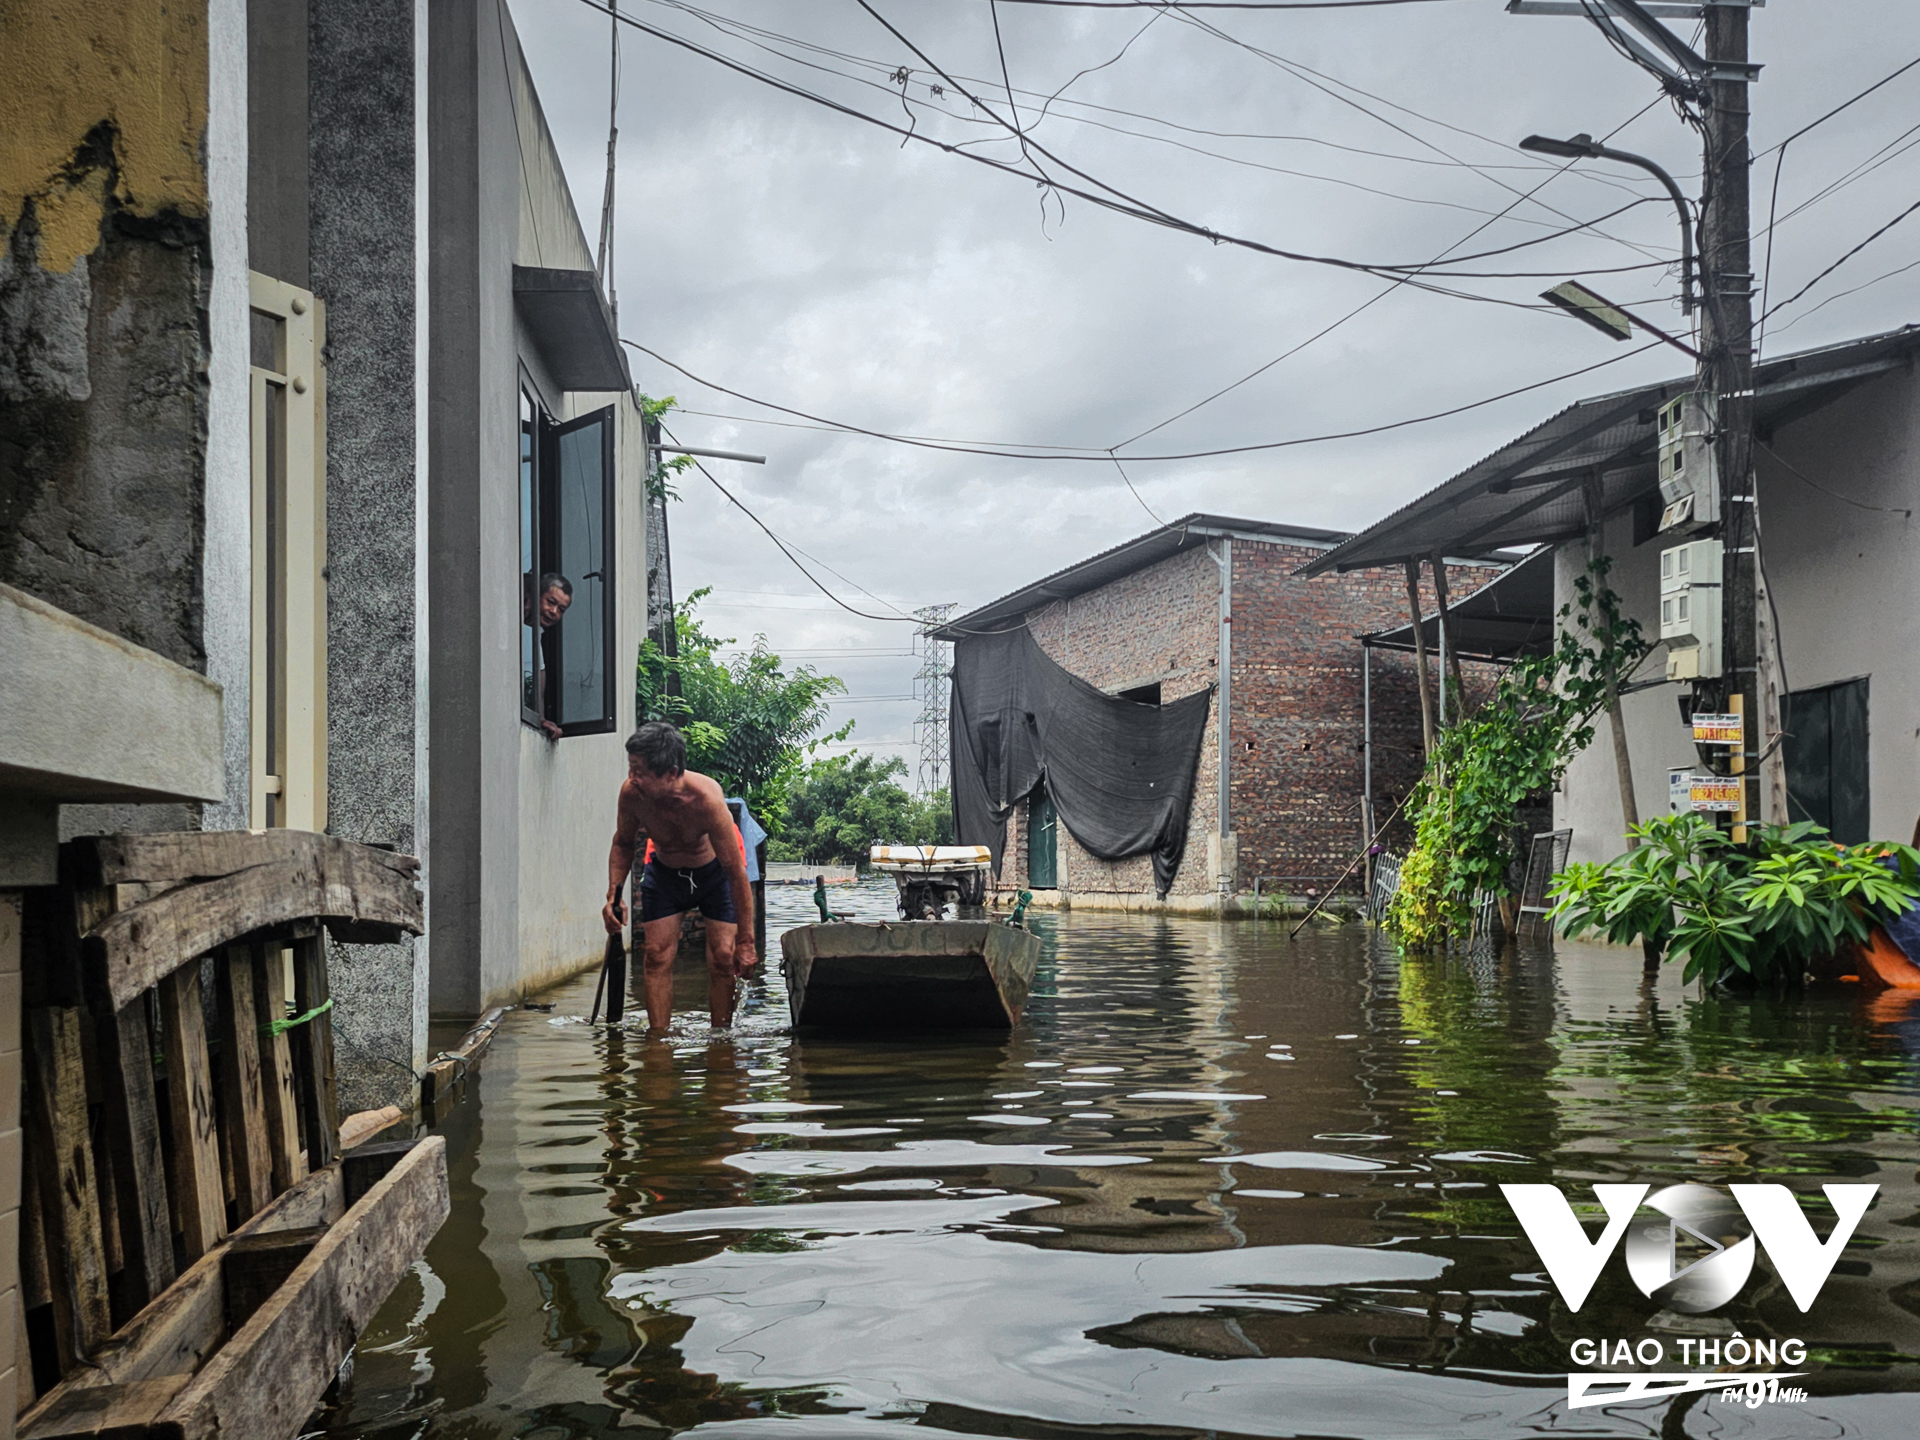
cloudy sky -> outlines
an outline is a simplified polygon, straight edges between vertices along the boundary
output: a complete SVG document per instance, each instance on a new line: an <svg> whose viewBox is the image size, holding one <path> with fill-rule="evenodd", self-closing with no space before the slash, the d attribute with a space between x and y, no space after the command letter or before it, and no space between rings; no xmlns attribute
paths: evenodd
<svg viewBox="0 0 1920 1440"><path fill-rule="evenodd" d="M1582 19L1508 16L1503 0L1430 0L1329 10L1151 11L962 0L870 0L897 36L856 0L621 0L638 21L798 89L995 161L1109 193L1199 226L1296 253L1502 276L1426 276L1440 294L1375 274L1287 260L1129 217L863 122L638 30L622 27L616 271L623 334L719 387L874 432L1093 454L1093 460L1006 458L942 451L813 427L634 355L636 382L686 409L670 426L682 443L765 454L765 467L708 462L724 483L854 608L885 616L944 601L970 608L1190 510L1357 530L1579 397L1683 372L1684 356L1611 341L1538 303L1538 292L1570 276L1677 329L1676 221L1660 190L1639 172L1593 161L1566 168L1514 148L1525 134L1590 132L1660 161L1697 195L1701 145L1647 75ZM833 604L701 476L691 474L671 518L676 589L713 588L700 610L718 630L844 677L858 744L915 760L913 691L912 625L859 617ZM1792 143L1783 160L1769 295L1779 304L1920 197L1920 65ZM1772 0L1753 16L1756 264L1782 139L1920 55L1920 7L1907 0ZM596 230L605 169L611 21L579 0L510 0L588 234ZM1920 321L1920 217L1883 235L1767 323L1771 355ZM1605 367L1446 418L1356 438L1181 461L1146 458L1363 430L1476 402L1605 362ZM1556 236L1485 260L1460 258ZM1115 446L1138 497L1104 452Z"/></svg>

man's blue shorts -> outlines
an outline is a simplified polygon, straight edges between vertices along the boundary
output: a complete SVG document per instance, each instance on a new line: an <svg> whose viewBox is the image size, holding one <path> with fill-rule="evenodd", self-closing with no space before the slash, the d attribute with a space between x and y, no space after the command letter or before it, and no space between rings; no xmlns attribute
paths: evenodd
<svg viewBox="0 0 1920 1440"><path fill-rule="evenodd" d="M697 907L705 918L724 923L737 923L731 886L719 858L690 869L664 866L656 854L643 868L639 889L639 917L642 923L677 916Z"/></svg>

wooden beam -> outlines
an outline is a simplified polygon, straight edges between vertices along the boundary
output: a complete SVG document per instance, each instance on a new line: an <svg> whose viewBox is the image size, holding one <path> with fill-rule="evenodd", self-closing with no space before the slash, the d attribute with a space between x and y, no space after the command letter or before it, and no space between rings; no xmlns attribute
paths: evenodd
<svg viewBox="0 0 1920 1440"><path fill-rule="evenodd" d="M189 1262L199 1258L226 1236L227 1225L214 1105L213 1084L197 965L172 972L159 986L163 1035L168 1071L168 1100L173 1142L175 1216Z"/></svg>
<svg viewBox="0 0 1920 1440"><path fill-rule="evenodd" d="M339 1123L335 1093L334 1054L331 1013L325 1008L329 1000L324 944L319 937L295 942L293 953L296 1011L312 1017L288 1032L310 1169L319 1169L336 1159Z"/></svg>
<svg viewBox="0 0 1920 1440"><path fill-rule="evenodd" d="M1434 723L1424 636L1420 591L1420 560L1410 557L1405 560L1406 585L1411 616L1417 681L1420 694L1423 744L1423 755L1430 756L1434 745Z"/></svg>
<svg viewBox="0 0 1920 1440"><path fill-rule="evenodd" d="M357 1112L344 1118L339 1126L338 1148L343 1155L369 1140L375 1135L406 1119L406 1114L397 1106L390 1105L374 1110Z"/></svg>
<svg viewBox="0 0 1920 1440"><path fill-rule="evenodd" d="M221 1078L230 1161L233 1172L237 1218L243 1221L266 1205L273 1192L265 1098L262 1083L258 1010L253 993L253 972L248 947L233 946L215 960L219 994L219 1025L222 1048Z"/></svg>
<svg viewBox="0 0 1920 1440"><path fill-rule="evenodd" d="M172 885L221 877L263 864L292 859L314 859L352 849L371 863L407 876L417 875L421 864L416 857L308 831L278 828L261 831L200 831L91 837L70 843L84 883L107 885L142 883Z"/></svg>
<svg viewBox="0 0 1920 1440"><path fill-rule="evenodd" d="M459 1083L478 1063L507 1011L507 1007L493 1007L467 1032L453 1048L443 1053L422 1074L422 1109L429 1122L434 1123L444 1119Z"/></svg>
<svg viewBox="0 0 1920 1440"><path fill-rule="evenodd" d="M184 1373L124 1384L79 1388L63 1386L50 1394L48 1405L36 1408L33 1434L37 1440L53 1440L57 1437L87 1437L91 1440L124 1440L152 1435L161 1412L176 1399L192 1377Z"/></svg>
<svg viewBox="0 0 1920 1440"><path fill-rule="evenodd" d="M220 1349L159 1419L182 1435L247 1437L251 1440L278 1440L298 1434L356 1338L442 1225L449 1208L445 1138L434 1135L425 1139L331 1228L273 1297Z"/></svg>
<svg viewBox="0 0 1920 1440"><path fill-rule="evenodd" d="M237 1333L288 1279L327 1233L325 1225L269 1232L236 1238L221 1249L225 1322L229 1333Z"/></svg>
<svg viewBox="0 0 1920 1440"><path fill-rule="evenodd" d="M306 1155L299 1139L298 1090L291 1049L286 1033L273 1030L274 1024L288 1017L285 989L285 967L280 949L257 942L249 946L257 1022L261 1036L259 1050L272 1191L279 1193L291 1188L309 1173Z"/></svg>
<svg viewBox="0 0 1920 1440"><path fill-rule="evenodd" d="M112 1332L96 1178L93 1168L81 1037L82 1011L68 1007L39 1007L27 1011L27 1140L31 1170L38 1187L61 1370L66 1373Z"/></svg>
<svg viewBox="0 0 1920 1440"><path fill-rule="evenodd" d="M175 1278L165 1164L153 1066L153 1040L143 999L96 1021L96 1054L99 1059L106 1147L111 1159L128 1300L136 1310L164 1290Z"/></svg>
<svg viewBox="0 0 1920 1440"><path fill-rule="evenodd" d="M170 1376L185 1378L199 1368L225 1338L222 1245L190 1266L165 1292L95 1351L89 1362L19 1417L18 1434L28 1440L42 1440L41 1425L69 1393L121 1387ZM340 1172L336 1167L312 1176L236 1230L233 1238L332 1223L344 1213Z"/></svg>
<svg viewBox="0 0 1920 1440"><path fill-rule="evenodd" d="M1452 621L1449 611L1448 585L1444 557L1436 551L1430 561L1435 583L1438 619L1443 665L1451 674L1456 704L1455 720L1464 717L1466 701L1457 640L1452 631Z"/></svg>
<svg viewBox="0 0 1920 1440"><path fill-rule="evenodd" d="M315 920L369 922L416 934L423 930L421 901L411 876L372 861L367 847L327 847L258 865L219 878L182 886L119 910L83 936L82 949L91 973L107 990L105 1003L117 1010L179 968L246 937L271 928Z"/></svg>

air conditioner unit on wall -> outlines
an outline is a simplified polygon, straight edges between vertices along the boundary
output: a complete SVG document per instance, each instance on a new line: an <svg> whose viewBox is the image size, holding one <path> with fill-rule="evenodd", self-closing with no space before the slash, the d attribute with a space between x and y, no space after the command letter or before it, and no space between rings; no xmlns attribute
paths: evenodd
<svg viewBox="0 0 1920 1440"><path fill-rule="evenodd" d="M1721 505L1714 437L1717 426L1717 406L1711 393L1696 390L1676 397L1660 408L1657 418L1659 483L1664 505L1659 528L1662 532L1684 526L1711 524L1719 519Z"/></svg>
<svg viewBox="0 0 1920 1440"><path fill-rule="evenodd" d="M1661 551L1659 637L1668 644L1667 679L1678 680L1718 677L1721 673L1720 652L1722 633L1722 542L1710 539L1690 542Z"/></svg>

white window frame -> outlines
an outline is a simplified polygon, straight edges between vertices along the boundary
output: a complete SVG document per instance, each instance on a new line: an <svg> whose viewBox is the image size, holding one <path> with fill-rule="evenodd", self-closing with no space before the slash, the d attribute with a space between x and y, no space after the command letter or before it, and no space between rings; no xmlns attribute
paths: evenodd
<svg viewBox="0 0 1920 1440"><path fill-rule="evenodd" d="M250 365L251 497L251 643L250 826L324 831L327 822L326 669L326 496L324 458L324 306L314 293L258 273L250 273L250 309L278 321L275 366ZM278 405L285 420L269 454L269 407ZM270 548L269 520L280 520L278 552ZM270 481L275 471L285 479L278 495Z"/></svg>

